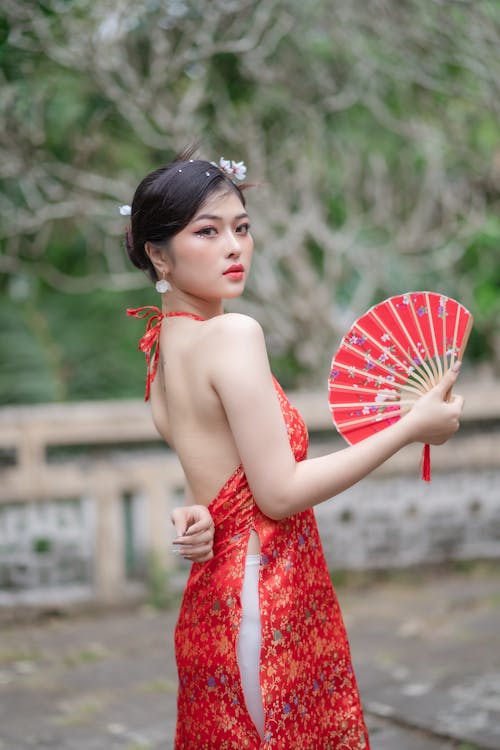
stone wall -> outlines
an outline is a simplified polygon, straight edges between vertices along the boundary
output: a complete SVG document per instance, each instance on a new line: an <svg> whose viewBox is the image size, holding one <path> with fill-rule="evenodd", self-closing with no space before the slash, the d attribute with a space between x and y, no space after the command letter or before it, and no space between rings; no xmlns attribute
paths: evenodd
<svg viewBox="0 0 500 750"><path fill-rule="evenodd" d="M178 560L169 552L173 531L169 520L171 507L183 501L182 473L176 457L159 444L147 406L139 402L105 402L0 409L0 607L29 603L49 605L81 599L116 601L142 590L152 555L156 565L175 573ZM462 387L468 403L461 432L452 441L432 451L433 477L430 485L418 479L419 449L415 446L401 451L369 478L315 509L328 561L335 568L398 567L445 560L500 556L500 383L489 382ZM324 394L302 392L289 395L304 416L311 431L311 455L345 447L333 431Z"/></svg>
<svg viewBox="0 0 500 750"><path fill-rule="evenodd" d="M329 564L335 569L391 568L462 559L495 558L500 557L500 469L464 470L434 474L430 485L417 478L405 475L368 478L315 510Z"/></svg>

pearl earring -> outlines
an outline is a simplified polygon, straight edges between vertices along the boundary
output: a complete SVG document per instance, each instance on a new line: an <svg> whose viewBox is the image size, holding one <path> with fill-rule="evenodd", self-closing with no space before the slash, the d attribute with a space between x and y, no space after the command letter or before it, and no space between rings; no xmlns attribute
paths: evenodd
<svg viewBox="0 0 500 750"><path fill-rule="evenodd" d="M156 281L155 286L156 291L160 294L166 293L166 292L171 290L171 286L167 280L164 277Z"/></svg>

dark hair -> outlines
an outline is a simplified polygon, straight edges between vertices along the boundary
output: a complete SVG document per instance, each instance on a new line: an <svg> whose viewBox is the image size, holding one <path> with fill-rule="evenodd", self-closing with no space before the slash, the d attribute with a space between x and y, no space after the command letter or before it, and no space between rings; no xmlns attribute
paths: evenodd
<svg viewBox="0 0 500 750"><path fill-rule="evenodd" d="M126 233L126 248L133 265L146 272L153 281L157 280L157 273L145 249L146 242L165 246L170 239L187 226L202 205L211 194L222 189L235 191L245 207L245 201L241 187L237 185L215 165L207 161L191 158L195 149L191 148L186 150L176 157L173 162L150 173L141 182L135 192L131 207L131 224Z"/></svg>

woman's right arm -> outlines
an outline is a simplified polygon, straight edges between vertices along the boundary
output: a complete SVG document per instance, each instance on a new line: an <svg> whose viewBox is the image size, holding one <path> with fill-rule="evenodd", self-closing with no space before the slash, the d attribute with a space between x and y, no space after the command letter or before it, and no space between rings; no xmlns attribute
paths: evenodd
<svg viewBox="0 0 500 750"><path fill-rule="evenodd" d="M254 499L263 513L274 519L283 518L319 504L350 487L383 463L402 447L412 442L439 444L445 442L458 428L463 401L458 395L446 402L447 394L455 383L458 372L449 371L438 386L418 400L410 412L393 425L357 444L323 456L296 462L290 446L286 429L271 374L262 329L252 318L228 313L220 322L221 330L211 351L211 381L222 402Z"/></svg>

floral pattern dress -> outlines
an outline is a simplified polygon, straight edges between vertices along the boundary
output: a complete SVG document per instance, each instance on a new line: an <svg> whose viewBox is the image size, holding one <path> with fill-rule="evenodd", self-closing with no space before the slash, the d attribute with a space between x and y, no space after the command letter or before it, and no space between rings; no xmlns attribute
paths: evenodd
<svg viewBox="0 0 500 750"><path fill-rule="evenodd" d="M179 679L178 712L175 746L177 750L369 750L369 741L352 666L349 646L340 610L330 579L313 511L308 510L279 521L272 521L260 511L253 498L242 465L226 482L209 506L215 526L214 557L209 562L193 564L187 584L175 632L175 645ZM246 709L236 656L236 646L241 616L241 593L248 540L252 528L258 533L261 545L259 588L262 635L260 674L265 717L264 735L261 739ZM307 456L308 438L305 423L275 380L276 389L296 460L303 460Z"/></svg>

